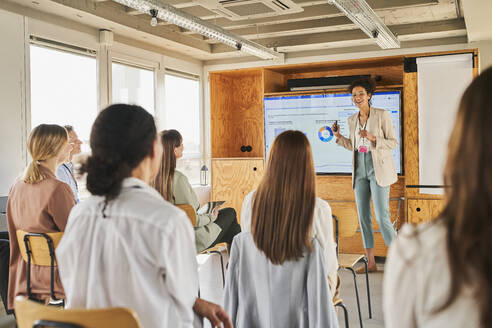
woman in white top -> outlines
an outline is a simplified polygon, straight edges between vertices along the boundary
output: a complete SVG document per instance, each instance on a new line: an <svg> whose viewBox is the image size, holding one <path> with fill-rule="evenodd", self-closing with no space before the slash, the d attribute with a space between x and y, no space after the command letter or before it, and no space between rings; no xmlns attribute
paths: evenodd
<svg viewBox="0 0 492 328"><path fill-rule="evenodd" d="M492 125L492 106L490 100L490 93L492 89L492 68L489 68L474 80L465 92L461 100L452 136L449 141L447 161L444 172L444 184L451 187L446 190L446 204L440 217L432 222L414 227L406 225L390 248L386 264L383 291L383 302L386 327L424 327L428 328L439 327L492 327L492 170L491 161L492 135L489 130Z"/></svg>
<svg viewBox="0 0 492 328"><path fill-rule="evenodd" d="M230 321L222 308L198 298L198 281L193 229L185 213L162 199L159 193L147 184L157 175L161 158L162 148L152 116L139 106L118 104L110 106L99 114L93 126L90 141L92 154L81 170L87 173L87 187L92 195L88 200L76 206L70 215L64 236L56 252L62 283L65 289L67 308L94 308L118 306L131 308L136 312L143 327L194 327L194 313L208 317L214 327L220 326L223 321L230 328Z"/></svg>
<svg viewBox="0 0 492 328"><path fill-rule="evenodd" d="M333 236L333 225L331 208L327 202L315 196L315 173L309 141L301 131L285 131L276 138L270 151L267 168L260 184L257 190L247 195L243 203L241 213L241 230L247 232L252 232L256 243L260 249L273 247L275 256L283 260L292 257L290 249L295 248L300 249L305 241L293 239L286 231L282 229L282 234L289 237L283 239L276 235L272 229L269 236L266 231L262 231L265 235L259 236L254 233L257 226L262 225L261 221L274 217L277 224L281 224L283 229L304 229L310 236L316 238L323 250L325 269L329 282L331 293L335 298L337 294L338 274L338 263L336 253L336 247ZM256 242L257 238L262 238L262 243Z"/></svg>

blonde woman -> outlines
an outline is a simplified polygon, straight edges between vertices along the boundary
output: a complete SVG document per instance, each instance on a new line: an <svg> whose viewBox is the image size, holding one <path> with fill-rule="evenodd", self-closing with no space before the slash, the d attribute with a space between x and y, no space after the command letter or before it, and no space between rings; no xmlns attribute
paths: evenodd
<svg viewBox="0 0 492 328"><path fill-rule="evenodd" d="M7 206L7 219L10 242L10 259L8 297L8 308L13 309L15 295L27 295L27 263L22 259L19 249L16 231L20 229L30 232L47 233L64 231L70 211L75 204L74 196L69 186L65 183L58 180L55 175L57 167L64 162L71 150L68 140L67 132L62 126L42 124L32 130L28 139L28 150L32 159L24 174L23 178L15 182L10 191ZM50 296L50 267L42 267L31 264L31 284L33 296L38 299L48 300ZM55 276L54 290L56 298L64 298L64 293L57 270Z"/></svg>

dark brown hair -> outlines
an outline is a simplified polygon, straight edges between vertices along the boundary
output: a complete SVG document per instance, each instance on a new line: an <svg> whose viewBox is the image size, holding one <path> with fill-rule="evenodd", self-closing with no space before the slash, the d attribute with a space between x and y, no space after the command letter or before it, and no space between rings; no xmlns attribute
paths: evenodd
<svg viewBox="0 0 492 328"><path fill-rule="evenodd" d="M453 132L449 142L447 160L444 173L444 183L451 186L446 192L446 204L439 222L443 222L447 231L447 247L451 278L450 294L448 299L438 311L445 309L453 303L460 294L463 287L468 286L473 286L475 299L480 313L481 327L492 327L492 174L492 158L491 154L492 144L492 137L490 130L492 123L492 103L490 99L490 93L492 89L492 68L489 68L476 78L465 91L460 103Z"/></svg>
<svg viewBox="0 0 492 328"><path fill-rule="evenodd" d="M289 130L282 133L276 137L271 148L267 166L264 176L255 193L252 208L252 214L251 231L256 245L273 264L281 264L285 261L301 259L305 247L311 252L311 232L316 198L315 193L315 174L311 149L308 139L302 132Z"/></svg>
<svg viewBox="0 0 492 328"><path fill-rule="evenodd" d="M376 87L376 84L374 80L370 78L362 78L355 80L349 85L348 90L351 94L355 87L361 87L365 89L367 93L373 95Z"/></svg>
<svg viewBox="0 0 492 328"><path fill-rule="evenodd" d="M153 146L157 133L153 117L146 110L139 106L122 104L114 104L100 112L93 125L90 137L90 143L92 154L82 166L81 173L87 173L87 189L94 195L105 196L106 203L119 195L123 179L131 175L132 170L137 167L144 158L153 152Z"/></svg>
<svg viewBox="0 0 492 328"><path fill-rule="evenodd" d="M163 130L160 134L163 147L163 151L161 164L159 172L154 181L154 187L163 197L166 200L173 203L173 183L176 166L176 160L177 160L174 149L181 145L183 139L180 133L176 130Z"/></svg>

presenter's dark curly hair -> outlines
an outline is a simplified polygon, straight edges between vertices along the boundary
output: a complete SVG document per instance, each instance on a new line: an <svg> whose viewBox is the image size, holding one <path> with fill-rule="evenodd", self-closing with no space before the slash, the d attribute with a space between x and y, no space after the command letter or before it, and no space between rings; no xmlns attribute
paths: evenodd
<svg viewBox="0 0 492 328"><path fill-rule="evenodd" d="M361 87L365 89L367 93L372 95L374 93L376 86L376 84L374 80L370 78L362 78L355 80L349 85L348 90L352 94L352 90L356 87Z"/></svg>
<svg viewBox="0 0 492 328"><path fill-rule="evenodd" d="M82 167L82 172L87 174L87 189L94 195L104 196L107 202L117 197L120 193L122 182L125 178L130 176L133 169L148 155L153 151L153 145L157 134L154 120L152 116L140 106L121 104L114 104L103 110L96 119L91 131L90 144L93 153Z"/></svg>

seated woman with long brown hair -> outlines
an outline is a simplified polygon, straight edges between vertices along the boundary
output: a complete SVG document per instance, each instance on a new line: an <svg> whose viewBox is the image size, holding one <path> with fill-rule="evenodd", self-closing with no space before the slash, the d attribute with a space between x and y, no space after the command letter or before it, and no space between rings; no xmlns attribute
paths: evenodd
<svg viewBox="0 0 492 328"><path fill-rule="evenodd" d="M492 136L490 129L492 125L492 104L490 97L492 86L492 67L476 78L465 91L461 100L452 134L449 141L447 159L444 175L446 203L441 215L432 222L416 226L408 225L404 226L390 248L385 268L383 295L384 320L387 327L469 327L492 327L492 171L491 158Z"/></svg>
<svg viewBox="0 0 492 328"><path fill-rule="evenodd" d="M191 204L196 211L200 207L200 203L187 178L184 174L176 169L176 165L177 159L181 158L183 153L183 139L180 133L176 130L165 130L160 133L163 148L162 161L159 173L155 179L154 186L164 199L176 205ZM230 246L235 235L241 231L241 227L237 221L235 209L231 208L220 209L216 208L212 213L197 213L197 222L194 228L195 234L195 240L197 252L200 252L217 244L225 242Z"/></svg>
<svg viewBox="0 0 492 328"><path fill-rule="evenodd" d="M282 133L274 140L269 156L266 170L258 189L247 196L243 202L241 223L244 232L236 236L232 247L226 282L224 298L224 306L234 324L238 326L270 327L273 322L275 327L311 327L314 320L318 324L314 326L324 327L337 326L337 322L333 307L332 298L336 290L338 265L333 234L331 210L329 204L315 196L315 174L311 149L308 139L302 132L289 130Z"/></svg>
<svg viewBox="0 0 492 328"><path fill-rule="evenodd" d="M7 206L7 216L10 244L10 262L8 296L8 308L13 309L15 295L27 295L27 264L22 258L19 248L16 232L19 229L29 232L47 233L64 231L70 211L75 204L73 192L67 184L57 179L55 175L58 166L64 162L71 150L68 138L67 131L62 126L42 124L32 130L28 139L28 150L32 159L24 174L23 178L15 182L10 191ZM31 265L31 279L32 296L38 299L46 300L50 299L50 267ZM55 270L54 290L56 298L64 298L64 291L57 270Z"/></svg>

